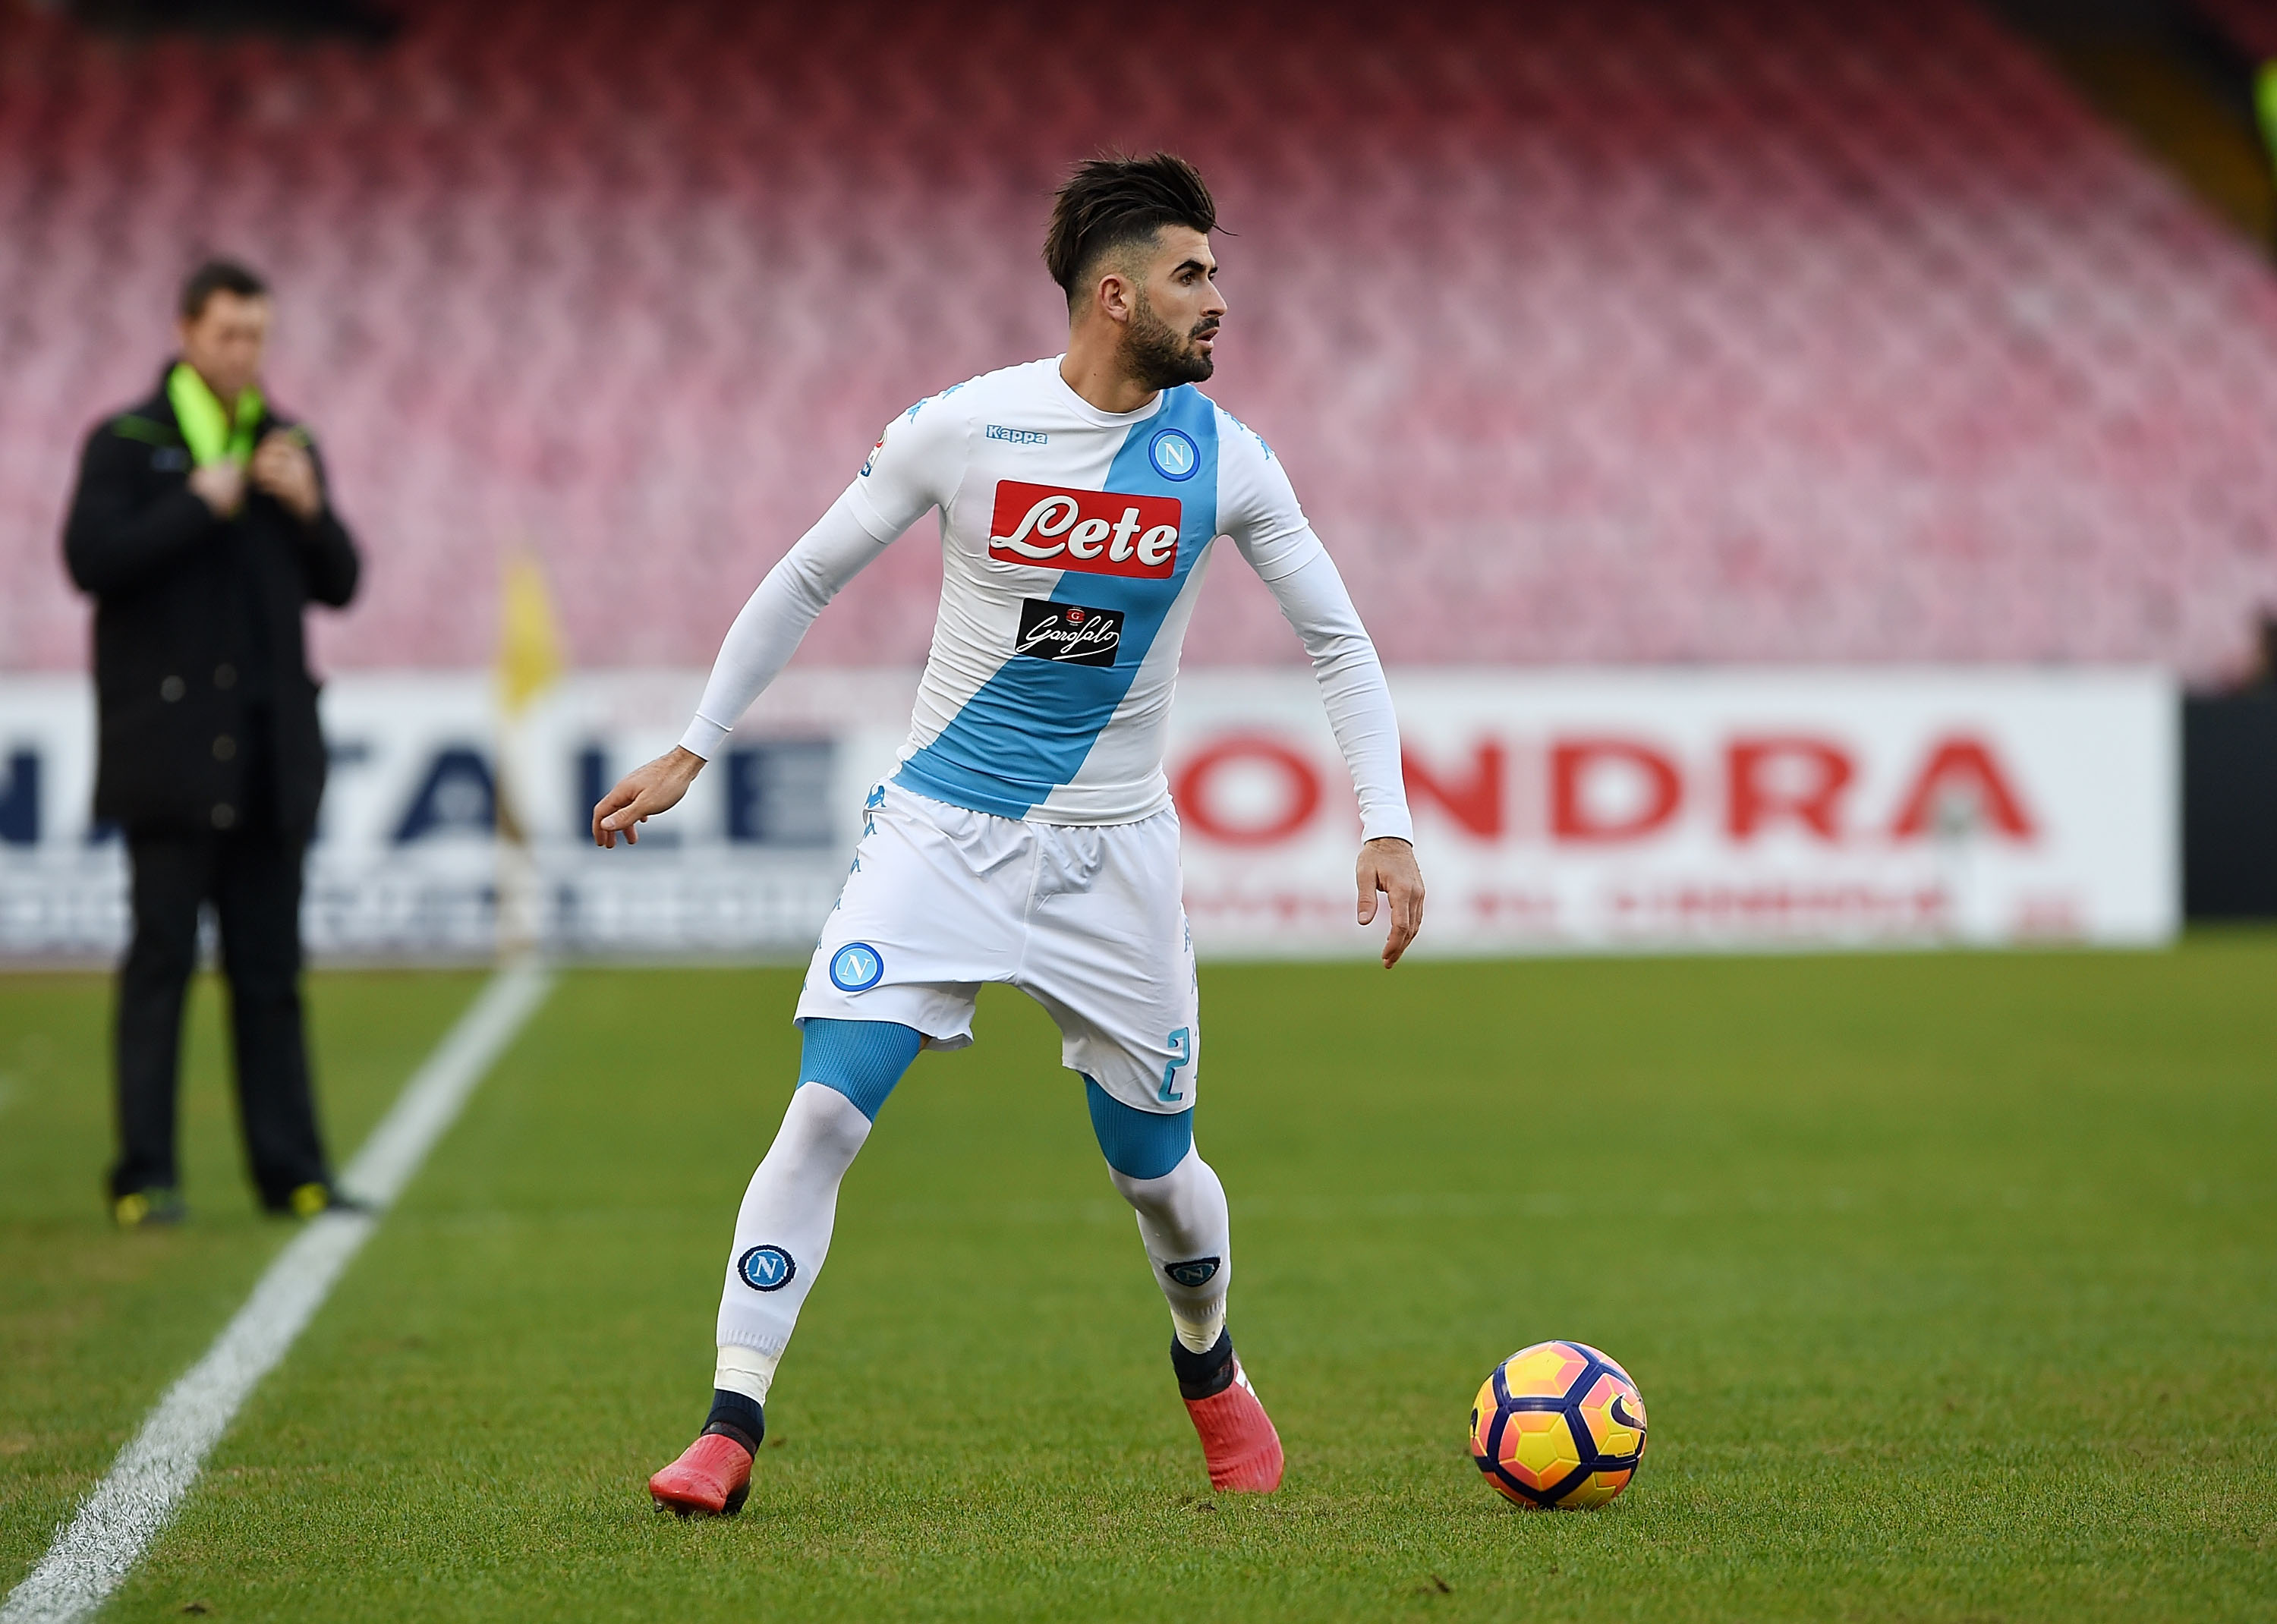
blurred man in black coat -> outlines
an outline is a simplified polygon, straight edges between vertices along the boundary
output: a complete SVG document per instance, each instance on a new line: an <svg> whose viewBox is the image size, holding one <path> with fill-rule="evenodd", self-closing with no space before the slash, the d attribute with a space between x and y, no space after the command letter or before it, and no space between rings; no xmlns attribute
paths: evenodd
<svg viewBox="0 0 2277 1624"><path fill-rule="evenodd" d="M360 565L353 541L330 506L322 467L308 434L265 404L258 383L270 310L264 285L244 268L217 261L199 268L183 288L178 325L180 350L151 397L96 428L88 438L64 543L72 578L95 599L95 667L101 723L95 815L124 826L133 869L133 941L119 973L116 1059L120 1156L109 1178L115 1217L125 1226L179 1218L175 1125L181 1006L195 960L201 906L213 905L230 990L240 1108L252 1175L267 1210L308 1216L337 1203L311 1099L299 987L301 863L323 788L326 762L302 635L305 604L346 605L354 591Z"/></svg>

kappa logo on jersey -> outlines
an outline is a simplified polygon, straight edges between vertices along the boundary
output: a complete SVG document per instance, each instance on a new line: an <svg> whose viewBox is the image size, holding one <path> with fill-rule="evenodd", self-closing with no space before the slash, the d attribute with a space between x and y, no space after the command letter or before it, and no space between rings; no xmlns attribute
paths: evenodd
<svg viewBox="0 0 2277 1624"><path fill-rule="evenodd" d="M737 1260L738 1275L754 1290L765 1293L781 1290L796 1278L796 1262L787 1251L778 1246L762 1245L747 1249Z"/></svg>
<svg viewBox="0 0 2277 1624"><path fill-rule="evenodd" d="M1177 498L1111 492L1076 491L1012 481L999 482L989 539L990 555L1000 559L1093 573L1162 579L1174 574L1183 505Z"/></svg>
<svg viewBox="0 0 2277 1624"><path fill-rule="evenodd" d="M1087 666L1112 666L1116 659L1124 612L1030 598L1023 602L1015 655Z"/></svg>

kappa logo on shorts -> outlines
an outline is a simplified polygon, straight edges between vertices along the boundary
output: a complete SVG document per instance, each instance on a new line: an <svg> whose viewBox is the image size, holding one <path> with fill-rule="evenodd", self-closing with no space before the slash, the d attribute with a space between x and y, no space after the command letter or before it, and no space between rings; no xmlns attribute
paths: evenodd
<svg viewBox="0 0 2277 1624"><path fill-rule="evenodd" d="M833 984L842 990L850 992L864 990L878 984L883 975L882 955L874 947L864 942L852 942L843 945L834 954L829 963L828 973Z"/></svg>
<svg viewBox="0 0 2277 1624"><path fill-rule="evenodd" d="M748 1248L737 1260L737 1272L745 1283L754 1290L765 1293L777 1291L790 1284L796 1275L796 1264L786 1250L775 1245L764 1245Z"/></svg>
<svg viewBox="0 0 2277 1624"><path fill-rule="evenodd" d="M1116 662L1124 616L1123 611L1041 600L1024 599L1014 655L1085 666L1112 666Z"/></svg>
<svg viewBox="0 0 2277 1624"><path fill-rule="evenodd" d="M1192 1288L1197 1288L1207 1283L1219 1271L1222 1260L1216 1256L1178 1263L1164 1264L1164 1271L1175 1283Z"/></svg>

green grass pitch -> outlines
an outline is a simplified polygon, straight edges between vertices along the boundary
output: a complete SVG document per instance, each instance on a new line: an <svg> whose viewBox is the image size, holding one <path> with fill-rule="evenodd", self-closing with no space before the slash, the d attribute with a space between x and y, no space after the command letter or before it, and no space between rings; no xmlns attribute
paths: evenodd
<svg viewBox="0 0 2277 1624"><path fill-rule="evenodd" d="M975 1050L919 1059L846 1185L834 1252L781 1376L750 1508L734 1522L679 1523L647 1506L643 1479L685 1444L707 1400L712 1316L735 1205L792 1081L794 974L774 970L570 972L216 1453L202 1480L106 1616L241 1620L1516 1619L2008 1620L2277 1618L2277 936L2201 936L2172 953L1706 959L1207 968L1200 1141L1232 1193L1237 1264L1231 1324L1290 1451L1284 1490L1263 1501L1211 1496L1167 1366L1168 1322L1045 1018L1014 993L986 998ZM254 1215L236 1163L211 988L196 1006L187 1118L194 1225L170 1234L112 1234L95 1196L107 1139L101 980L0 978L0 1589L21 1577L163 1389L223 1324L288 1232ZM1649 1402L1651 1453L1629 1493L1595 1514L1520 1514L1488 1492L1464 1447L1470 1395L1499 1356L1553 1335L1590 1340L1628 1365ZM350 1148L477 985L439 973L313 976L313 1018L334 1142Z"/></svg>

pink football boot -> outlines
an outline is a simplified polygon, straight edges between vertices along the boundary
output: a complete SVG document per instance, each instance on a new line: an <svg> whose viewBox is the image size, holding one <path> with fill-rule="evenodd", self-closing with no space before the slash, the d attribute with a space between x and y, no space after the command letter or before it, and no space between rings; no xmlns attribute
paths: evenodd
<svg viewBox="0 0 2277 1624"><path fill-rule="evenodd" d="M1283 1452L1275 1427L1230 1347L1226 1348L1231 1377L1220 1391L1204 1398L1184 1400L1202 1444L1212 1486L1220 1491L1268 1493L1277 1489L1283 1471Z"/></svg>
<svg viewBox="0 0 2277 1624"><path fill-rule="evenodd" d="M675 1461L653 1475L648 1487L655 1502L683 1517L695 1514L731 1515L740 1511L748 1498L753 1454L733 1438L711 1430L698 1437Z"/></svg>

